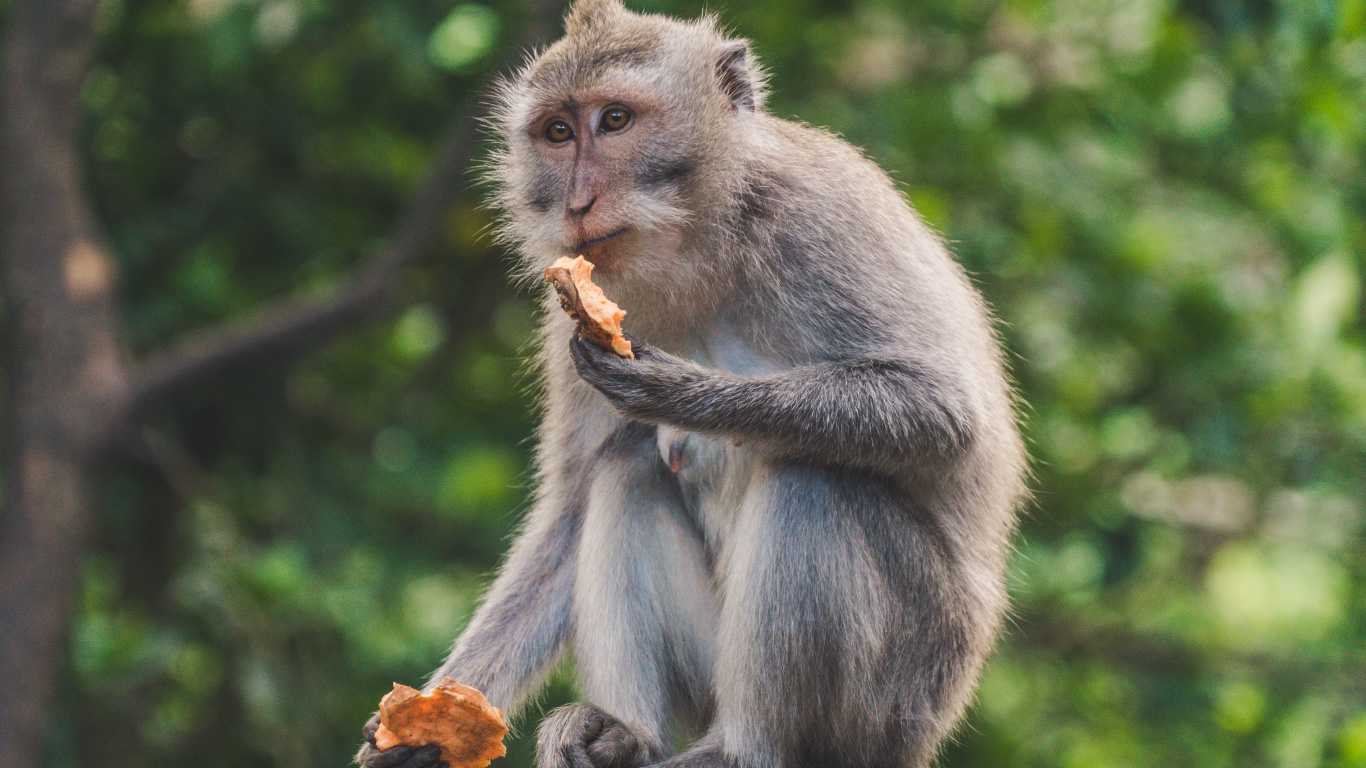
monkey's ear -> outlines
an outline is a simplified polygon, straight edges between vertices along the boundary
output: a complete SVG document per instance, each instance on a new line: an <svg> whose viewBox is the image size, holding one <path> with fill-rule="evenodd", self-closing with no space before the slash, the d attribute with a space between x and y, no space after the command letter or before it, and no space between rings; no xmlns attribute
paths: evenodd
<svg viewBox="0 0 1366 768"><path fill-rule="evenodd" d="M748 42L743 41L728 42L722 49L718 57L716 67L722 89L735 109L753 112L756 108L754 76L751 70Z"/></svg>
<svg viewBox="0 0 1366 768"><path fill-rule="evenodd" d="M566 18L566 33L571 36L585 33L604 24L617 14L626 12L625 6L618 0L576 0L571 7Z"/></svg>

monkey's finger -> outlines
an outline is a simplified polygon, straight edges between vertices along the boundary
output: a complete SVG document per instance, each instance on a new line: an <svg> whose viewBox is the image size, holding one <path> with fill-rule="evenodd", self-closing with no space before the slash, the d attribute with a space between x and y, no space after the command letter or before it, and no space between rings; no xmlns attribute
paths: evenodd
<svg viewBox="0 0 1366 768"><path fill-rule="evenodd" d="M594 766L628 765L631 759L640 753L640 745L634 733L627 727L619 723L615 723L590 739L586 739L586 751L590 760Z"/></svg>
<svg viewBox="0 0 1366 768"><path fill-rule="evenodd" d="M622 357L615 352L590 341L587 337L580 333L576 332L571 339L571 346L582 345L582 351L603 365L614 364L620 366L626 366L634 363L635 359ZM650 354L649 348L639 342L632 341L633 354L638 360L641 349Z"/></svg>
<svg viewBox="0 0 1366 768"><path fill-rule="evenodd" d="M593 343L581 334L576 332L571 339L571 350L579 356L594 359L605 359L607 355L615 353L610 353Z"/></svg>
<svg viewBox="0 0 1366 768"><path fill-rule="evenodd" d="M633 348L634 360L626 360L625 363L637 363L648 362L662 359L663 355L655 348L642 342L633 344Z"/></svg>
<svg viewBox="0 0 1366 768"><path fill-rule="evenodd" d="M379 750L373 746L368 746L362 753L359 761L364 768L395 768L411 755L412 749L406 746L400 746L385 750Z"/></svg>
<svg viewBox="0 0 1366 768"><path fill-rule="evenodd" d="M436 745L428 745L419 749L415 752L405 761L394 767L396 768L434 768L440 760L441 752L440 747Z"/></svg>
<svg viewBox="0 0 1366 768"><path fill-rule="evenodd" d="M611 364L609 357L615 357L614 353L603 350L576 333L570 343L570 353L576 368L581 375L598 371Z"/></svg>
<svg viewBox="0 0 1366 768"><path fill-rule="evenodd" d="M380 724L380 717L377 712L362 728L362 733L366 741L372 745L375 745L375 735Z"/></svg>
<svg viewBox="0 0 1366 768"><path fill-rule="evenodd" d="M650 346L639 340L627 333L622 333L623 338L630 342L632 346L632 351L636 359L640 359L643 355L647 357L654 354L654 349Z"/></svg>
<svg viewBox="0 0 1366 768"><path fill-rule="evenodd" d="M583 744L578 742L564 745L560 751L561 763L555 768L594 768Z"/></svg>

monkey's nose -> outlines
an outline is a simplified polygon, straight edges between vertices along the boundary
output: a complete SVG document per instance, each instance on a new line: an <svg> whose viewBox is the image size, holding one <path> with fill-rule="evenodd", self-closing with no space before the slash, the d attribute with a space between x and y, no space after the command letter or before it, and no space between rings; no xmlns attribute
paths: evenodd
<svg viewBox="0 0 1366 768"><path fill-rule="evenodd" d="M572 198L568 201L567 211L571 217L578 218L583 218L588 214L596 201L597 195L589 196L585 201L581 199L577 200Z"/></svg>

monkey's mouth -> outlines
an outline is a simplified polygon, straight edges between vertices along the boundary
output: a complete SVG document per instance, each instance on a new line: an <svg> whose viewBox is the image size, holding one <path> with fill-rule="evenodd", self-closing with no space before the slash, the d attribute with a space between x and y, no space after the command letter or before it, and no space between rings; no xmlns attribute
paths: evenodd
<svg viewBox="0 0 1366 768"><path fill-rule="evenodd" d="M627 233L631 229L627 226L604 235L585 240L574 244L572 250L577 251L588 249L616 238Z"/></svg>

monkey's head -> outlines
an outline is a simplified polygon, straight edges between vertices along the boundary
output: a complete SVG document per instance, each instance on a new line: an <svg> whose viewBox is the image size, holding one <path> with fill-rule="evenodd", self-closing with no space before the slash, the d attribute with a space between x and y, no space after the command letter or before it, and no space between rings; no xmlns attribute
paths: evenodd
<svg viewBox="0 0 1366 768"><path fill-rule="evenodd" d="M579 0L567 15L566 36L535 57L501 87L494 120L505 144L493 167L505 220L504 234L522 247L528 275L537 275L557 257L582 253L599 267L594 276L624 287L641 279L650 280L679 267L680 244L704 242L738 188L746 144L753 132L744 127L762 108L763 82L744 41L726 37L711 18L688 22L630 12L617 0Z"/></svg>

